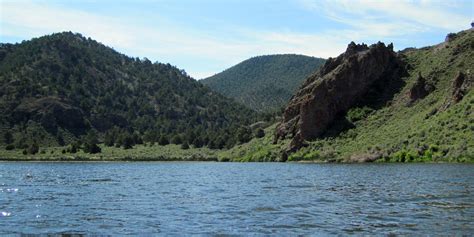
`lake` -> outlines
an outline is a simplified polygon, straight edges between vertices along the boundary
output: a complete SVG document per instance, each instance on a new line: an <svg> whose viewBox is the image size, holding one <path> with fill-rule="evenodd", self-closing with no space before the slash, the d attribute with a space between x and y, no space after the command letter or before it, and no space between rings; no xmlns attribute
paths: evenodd
<svg viewBox="0 0 474 237"><path fill-rule="evenodd" d="M177 235L190 234L205 235L232 234L251 235L370 235L375 234L458 235L474 233L474 164L319 164L273 163L154 162L54 163L1 162L0 167L0 234L120 234L141 235L154 234Z"/></svg>

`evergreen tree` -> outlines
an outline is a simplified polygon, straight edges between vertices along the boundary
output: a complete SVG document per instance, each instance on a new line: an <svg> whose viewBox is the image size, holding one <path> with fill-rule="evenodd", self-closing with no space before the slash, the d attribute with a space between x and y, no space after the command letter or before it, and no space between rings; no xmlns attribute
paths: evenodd
<svg viewBox="0 0 474 237"><path fill-rule="evenodd" d="M176 135L174 135L171 140L171 143L174 144L181 144L182 142L181 136L178 134Z"/></svg>
<svg viewBox="0 0 474 237"><path fill-rule="evenodd" d="M133 142L135 144L143 144L143 140L142 139L138 133L134 133L132 136Z"/></svg>
<svg viewBox="0 0 474 237"><path fill-rule="evenodd" d="M211 149L217 149L218 148L216 143L215 140L210 140L210 142L208 144L208 148Z"/></svg>
<svg viewBox="0 0 474 237"><path fill-rule="evenodd" d="M133 137L127 134L123 137L122 141L121 146L122 144L123 149L129 149L133 148L134 144L135 146Z"/></svg>
<svg viewBox="0 0 474 237"><path fill-rule="evenodd" d="M164 146L164 145L168 145L169 144L169 140L168 139L165 135L161 135L158 142L160 146L161 145Z"/></svg>
<svg viewBox="0 0 474 237"><path fill-rule="evenodd" d="M110 147L114 146L115 142L115 133L114 135L111 131L107 131L105 134L104 139L104 145Z"/></svg>
<svg viewBox="0 0 474 237"><path fill-rule="evenodd" d="M92 154L99 153L101 152L101 148L97 145L99 142L97 136L97 134L92 130L90 130L85 137L84 140L83 145L84 143L84 149L83 147L84 152Z"/></svg>
<svg viewBox="0 0 474 237"><path fill-rule="evenodd" d="M202 140L198 137L197 137L193 140L192 144L195 146L193 147L200 148L204 145L203 144Z"/></svg>
<svg viewBox="0 0 474 237"><path fill-rule="evenodd" d="M33 143L28 147L27 152L29 154L33 154L33 155L39 152L39 147L37 143L35 142Z"/></svg>
<svg viewBox="0 0 474 237"><path fill-rule="evenodd" d="M6 131L6 133L4 133L4 140L5 144L9 144L13 143L13 136L11 132L10 131Z"/></svg>
<svg viewBox="0 0 474 237"><path fill-rule="evenodd" d="M237 132L237 138L240 143L245 143L251 140L252 136L251 130L247 127L241 127Z"/></svg>
<svg viewBox="0 0 474 237"><path fill-rule="evenodd" d="M187 141L184 141L181 145L181 149L185 150L188 149L189 149L189 145Z"/></svg>

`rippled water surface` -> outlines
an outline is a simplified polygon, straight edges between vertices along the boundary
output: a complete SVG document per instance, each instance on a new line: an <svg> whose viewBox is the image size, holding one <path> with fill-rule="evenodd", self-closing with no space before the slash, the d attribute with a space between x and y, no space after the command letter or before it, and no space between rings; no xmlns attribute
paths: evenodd
<svg viewBox="0 0 474 237"><path fill-rule="evenodd" d="M474 165L458 164L396 164L344 165L258 163L231 163L152 162L148 163L0 163L0 234L31 233L112 234L213 234L276 235L301 234L306 235L389 234L458 235L474 233Z"/></svg>

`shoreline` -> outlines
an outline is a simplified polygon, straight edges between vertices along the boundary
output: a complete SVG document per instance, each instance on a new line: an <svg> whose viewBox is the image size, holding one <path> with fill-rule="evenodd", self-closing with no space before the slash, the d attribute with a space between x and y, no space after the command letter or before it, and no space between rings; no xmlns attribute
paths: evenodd
<svg viewBox="0 0 474 237"><path fill-rule="evenodd" d="M175 162L179 163L193 162L230 163L277 163L300 164L342 164L340 165L348 164L352 165L357 164L474 164L474 162L445 161L441 161L401 162L377 161L379 162L358 162L336 161L315 160L295 161L289 161L285 162L273 161L262 162L256 161L243 161L221 160L217 158L201 159L180 159L176 158L168 159L155 159L151 158L149 159L145 158L129 159L125 158L117 159L72 159L68 158L50 159L7 158L0 158L0 163L29 162L35 162L40 163L44 162L65 163L100 163L119 162L123 163L146 162Z"/></svg>

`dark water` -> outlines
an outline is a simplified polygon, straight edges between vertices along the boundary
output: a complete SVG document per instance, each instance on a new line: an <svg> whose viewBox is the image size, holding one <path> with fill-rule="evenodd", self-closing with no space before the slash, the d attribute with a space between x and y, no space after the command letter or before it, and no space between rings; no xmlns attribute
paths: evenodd
<svg viewBox="0 0 474 237"><path fill-rule="evenodd" d="M169 163L0 163L0 234L60 233L85 234L160 234L180 235L185 234L302 235L367 235L399 234L418 235L470 235L474 233L474 165L458 164L433 164L333 165L261 163Z"/></svg>

